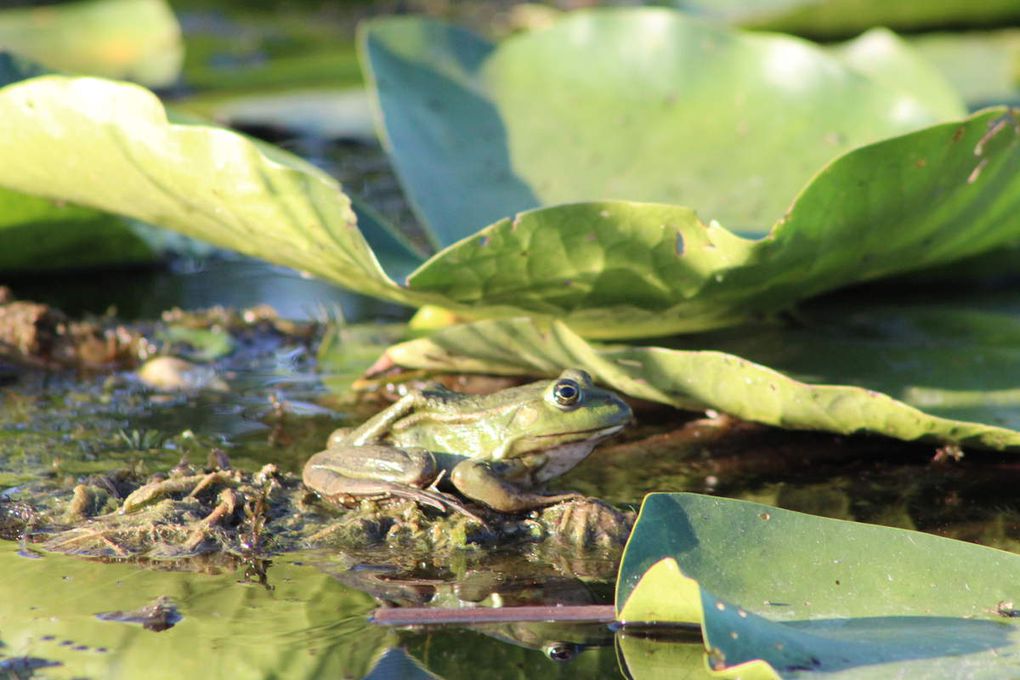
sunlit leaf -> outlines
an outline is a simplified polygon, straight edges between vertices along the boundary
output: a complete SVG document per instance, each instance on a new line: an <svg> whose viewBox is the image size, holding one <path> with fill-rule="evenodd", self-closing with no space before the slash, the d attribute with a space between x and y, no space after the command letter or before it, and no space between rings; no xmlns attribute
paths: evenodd
<svg viewBox="0 0 1020 680"><path fill-rule="evenodd" d="M169 123L162 106L150 92L136 86L97 79L45 76L8 85L0 91L0 115L9 133L0 138L0 155L23 158L26 162L2 165L0 184L14 190L104 210L176 230L228 248L310 272L359 291L402 300L403 293L386 277L357 227L350 201L334 180L305 161L222 128Z"/></svg>
<svg viewBox="0 0 1020 680"><path fill-rule="evenodd" d="M446 245L491 222L524 209L579 201L615 199L662 202L687 206L739 233L763 234L783 213L795 193L830 159L857 146L962 114L962 105L931 68L910 91L867 76L807 42L783 36L741 33L662 8L574 12L548 29L519 34L495 46L469 31L422 18L388 18L370 22L362 33L363 59L380 106L381 121L394 162L414 207L433 230L436 244Z"/></svg>
<svg viewBox="0 0 1020 680"><path fill-rule="evenodd" d="M805 383L734 354L710 350L678 350L660 347L605 346L590 344L561 323L542 324L528 318L480 322L452 327L423 338L396 345L385 352L387 359L397 365L442 370L512 374L555 375L565 366L583 367L603 383L633 397L695 409L710 408L746 419L786 428L826 430L845 434L868 432L906 440L919 439L998 449L1020 447L1020 432L996 425L936 416L868 388L845 385Z"/></svg>

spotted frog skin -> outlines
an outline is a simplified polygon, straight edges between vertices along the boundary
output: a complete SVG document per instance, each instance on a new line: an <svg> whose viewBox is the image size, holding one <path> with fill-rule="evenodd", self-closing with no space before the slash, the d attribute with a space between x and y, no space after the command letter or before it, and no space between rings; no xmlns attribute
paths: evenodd
<svg viewBox="0 0 1020 680"><path fill-rule="evenodd" d="M454 497L435 488L440 481L466 498L501 512L518 512L574 498L576 494L544 494L531 490L567 472L586 457L600 441L622 429L633 418L629 406L614 392L596 387L585 370L567 369L554 381L537 382L482 396L466 395L439 387L411 392L354 430L338 430L330 436L327 449L312 456L304 466L303 479L309 488L328 498L400 496L442 509L464 510Z"/></svg>

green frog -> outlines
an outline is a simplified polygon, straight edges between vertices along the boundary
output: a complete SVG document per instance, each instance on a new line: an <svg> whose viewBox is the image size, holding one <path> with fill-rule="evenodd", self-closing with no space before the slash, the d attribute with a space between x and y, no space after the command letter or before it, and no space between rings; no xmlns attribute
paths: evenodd
<svg viewBox="0 0 1020 680"><path fill-rule="evenodd" d="M437 490L440 483L465 497L501 512L518 512L578 497L575 493L545 494L532 489L567 472L586 457L600 441L622 429L632 418L631 408L614 392L596 387L587 372L569 368L553 381L542 381L481 396L461 394L439 387L410 392L356 429L339 429L330 436L326 450L313 455L304 466L303 477L306 486L332 501L348 497L405 497L441 510L452 509L473 516L455 497Z"/></svg>

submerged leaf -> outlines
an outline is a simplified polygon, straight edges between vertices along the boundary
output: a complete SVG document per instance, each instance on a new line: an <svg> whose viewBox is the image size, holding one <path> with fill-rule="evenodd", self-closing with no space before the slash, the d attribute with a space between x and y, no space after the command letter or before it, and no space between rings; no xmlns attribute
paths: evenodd
<svg viewBox="0 0 1020 680"><path fill-rule="evenodd" d="M265 586L231 568L196 574L141 568L136 564L95 562L58 554L46 554L40 559L24 559L16 542L1 541L0 564L8 577L0 587L0 617L5 623L0 638L8 655L0 659L0 675L11 667L3 665L19 656L52 660L58 666L45 674L49 678L115 677L177 678L184 677L361 677L370 670L378 653L394 644L393 634L368 623L365 616L373 607L371 596L341 586L334 578L288 560L275 560ZM161 596L171 599L184 619L171 630L156 634L137 625L105 620L98 615L112 610L133 611Z"/></svg>

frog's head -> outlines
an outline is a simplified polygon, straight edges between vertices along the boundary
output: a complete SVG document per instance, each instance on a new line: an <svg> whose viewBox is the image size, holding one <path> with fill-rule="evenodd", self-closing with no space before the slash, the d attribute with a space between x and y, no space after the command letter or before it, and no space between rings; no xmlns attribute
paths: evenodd
<svg viewBox="0 0 1020 680"><path fill-rule="evenodd" d="M622 429L632 418L631 408L614 392L596 387L588 373L578 369L567 369L555 381L536 383L525 387L529 394L515 411L509 429L509 435L495 458L526 458L534 481L542 482L563 474L586 457L598 442Z"/></svg>

